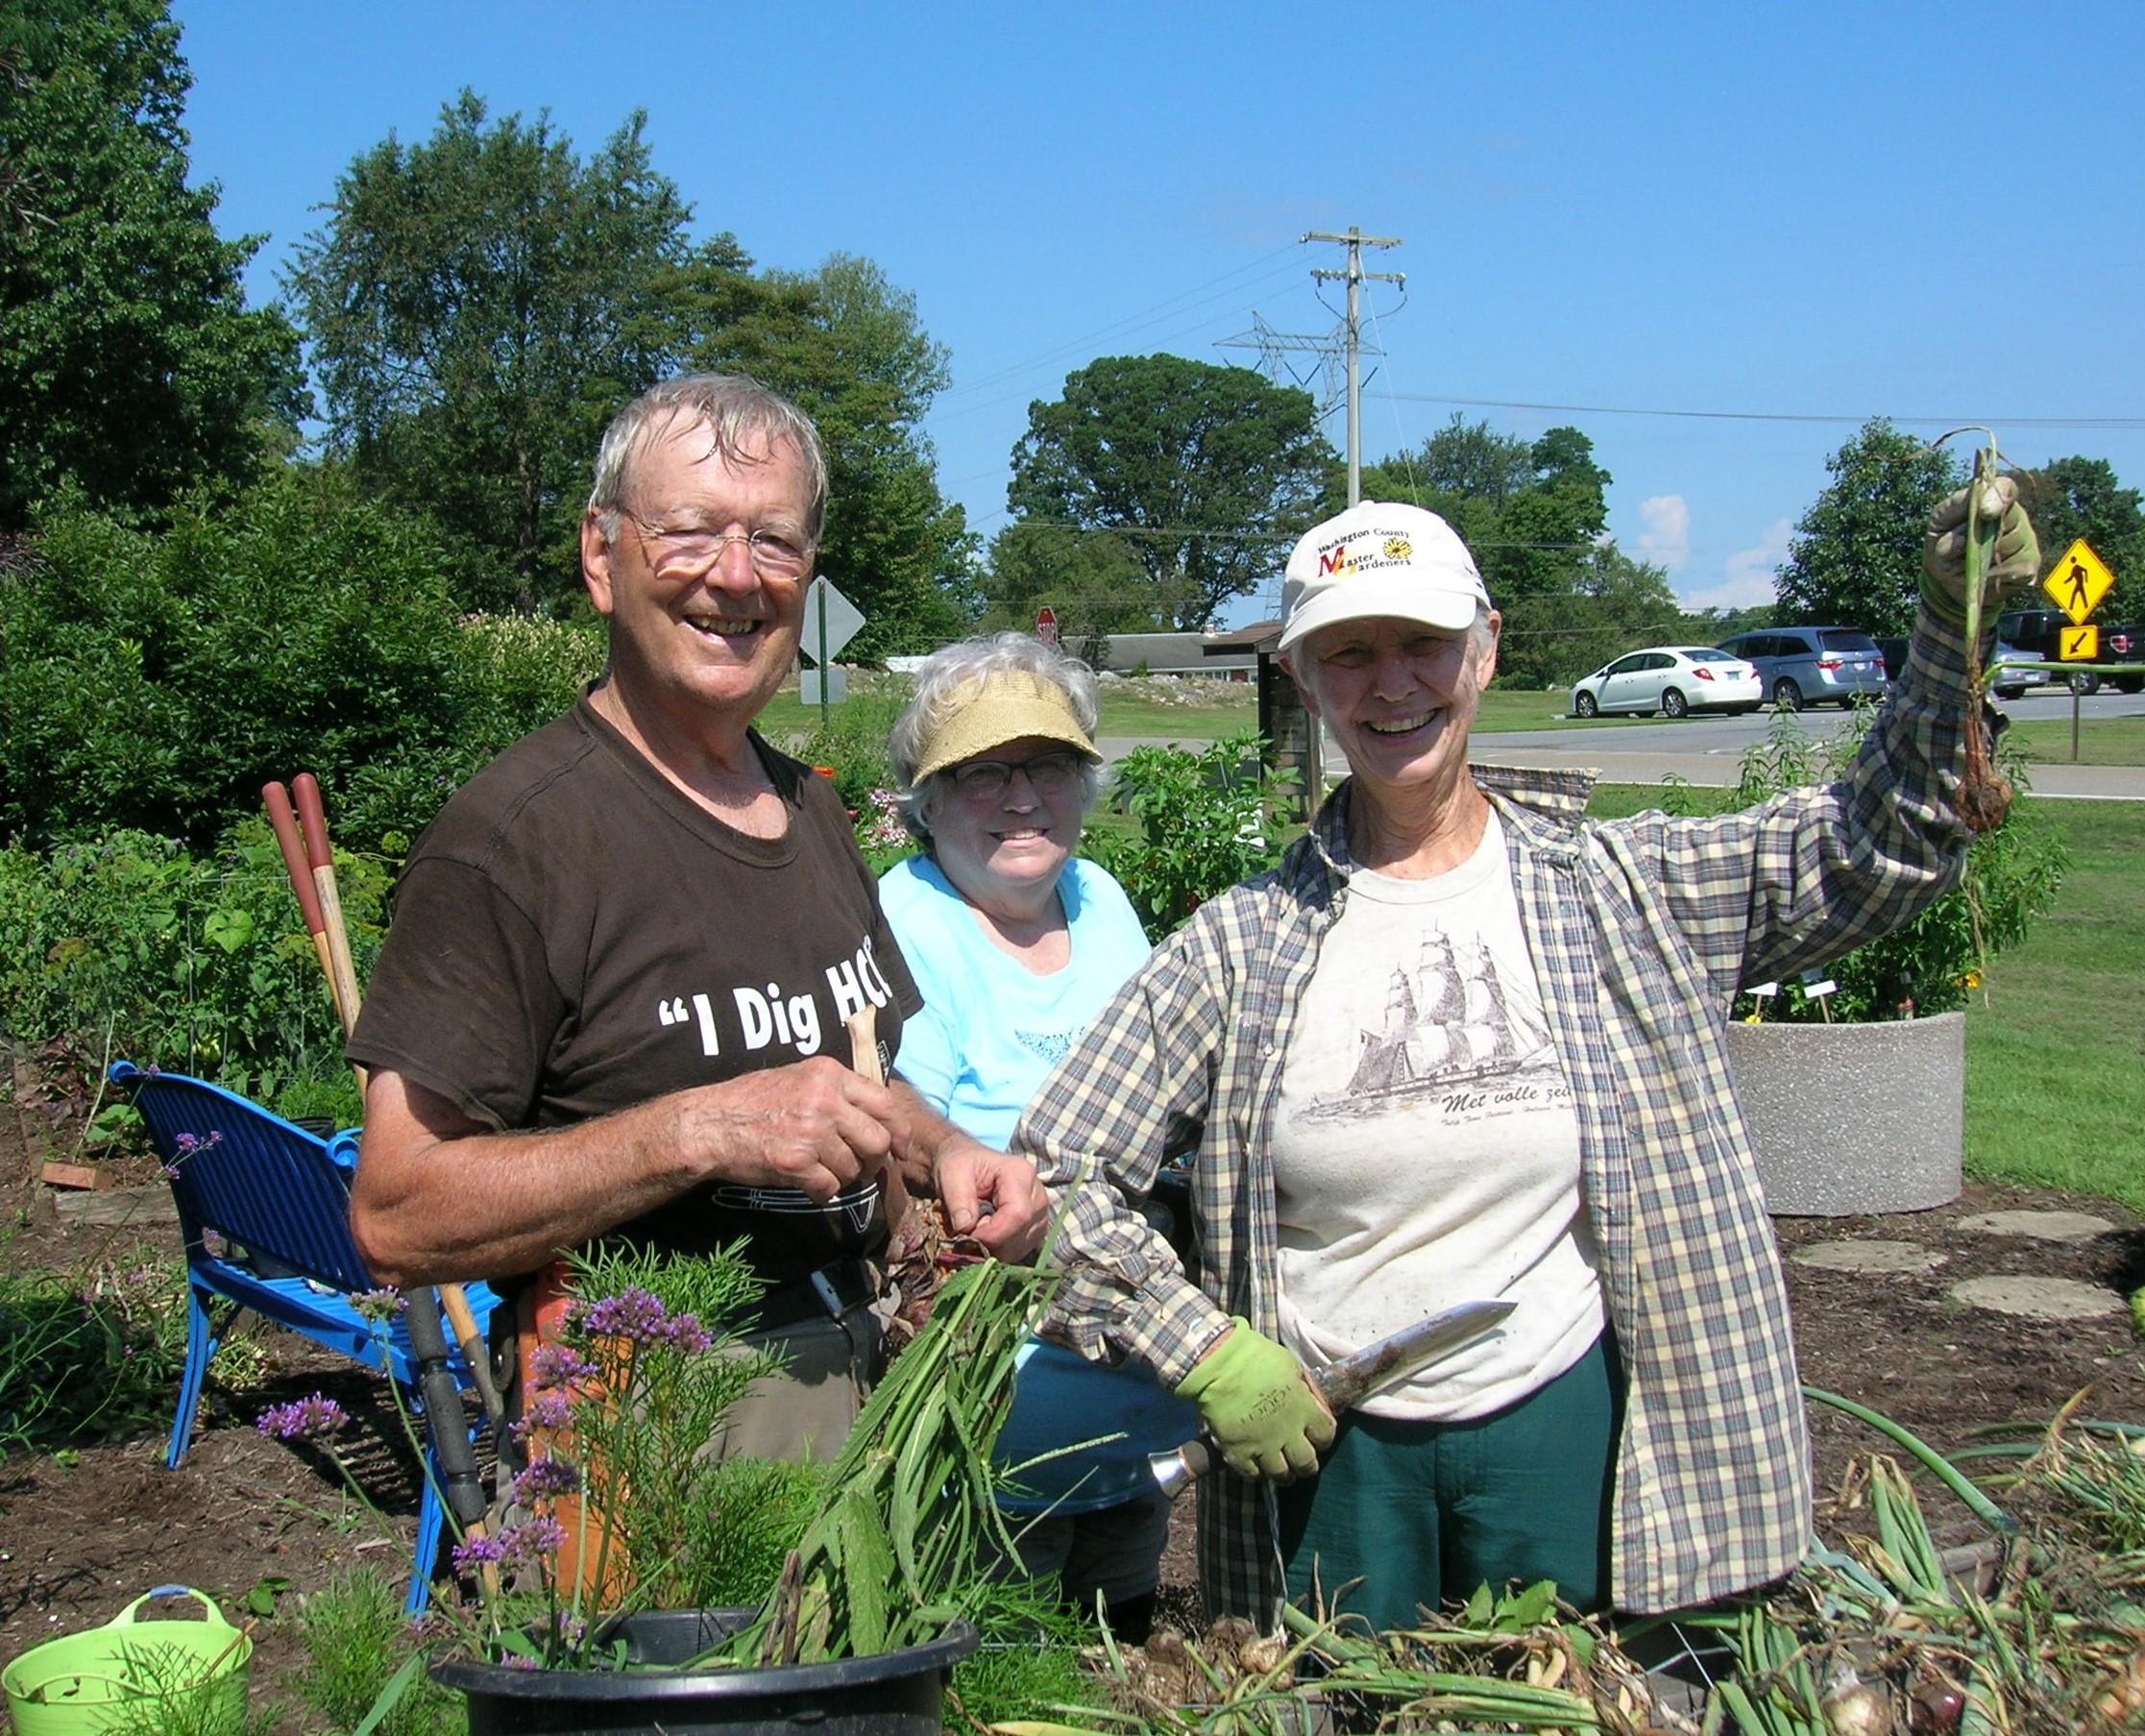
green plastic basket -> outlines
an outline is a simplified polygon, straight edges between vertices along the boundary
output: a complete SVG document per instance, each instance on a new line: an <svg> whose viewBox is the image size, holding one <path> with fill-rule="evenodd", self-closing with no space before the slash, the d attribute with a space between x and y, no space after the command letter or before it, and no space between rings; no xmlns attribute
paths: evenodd
<svg viewBox="0 0 2145 1736"><path fill-rule="evenodd" d="M101 1736L127 1719L139 1727L144 1714L160 1702L209 1695L234 1724L243 1715L252 1640L230 1624L212 1600L191 1587L165 1584L138 1597L104 1626L42 1643L11 1662L0 1675L15 1736ZM203 1606L205 1620L139 1622L135 1614L145 1602L167 1597L191 1597Z"/></svg>

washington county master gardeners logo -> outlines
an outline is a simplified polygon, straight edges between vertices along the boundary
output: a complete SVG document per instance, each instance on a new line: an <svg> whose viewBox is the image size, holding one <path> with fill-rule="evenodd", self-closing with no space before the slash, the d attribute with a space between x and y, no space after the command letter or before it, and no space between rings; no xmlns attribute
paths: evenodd
<svg viewBox="0 0 2145 1736"><path fill-rule="evenodd" d="M1321 553L1318 566L1322 575L1347 575L1407 562L1412 552L1412 544L1406 536L1394 535L1383 538L1374 551L1367 549L1361 551L1352 548L1346 539Z"/></svg>

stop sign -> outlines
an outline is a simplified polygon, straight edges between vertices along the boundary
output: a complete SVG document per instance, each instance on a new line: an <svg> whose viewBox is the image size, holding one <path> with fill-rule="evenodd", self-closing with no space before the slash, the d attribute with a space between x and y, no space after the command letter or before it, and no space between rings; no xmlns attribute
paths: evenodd
<svg viewBox="0 0 2145 1736"><path fill-rule="evenodd" d="M1057 623L1054 611L1046 605L1039 608L1036 618L1035 635L1043 645L1055 647L1059 642Z"/></svg>

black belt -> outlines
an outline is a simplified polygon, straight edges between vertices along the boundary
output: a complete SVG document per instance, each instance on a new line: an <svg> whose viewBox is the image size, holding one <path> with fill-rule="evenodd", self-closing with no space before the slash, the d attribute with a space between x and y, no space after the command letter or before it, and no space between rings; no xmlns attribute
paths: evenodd
<svg viewBox="0 0 2145 1736"><path fill-rule="evenodd" d="M869 1306L879 1295L880 1282L876 1269L865 1260L852 1259L833 1262L802 1278L788 1281L769 1289L757 1303L738 1311L732 1326L741 1333L775 1332L813 1321L841 1320L857 1308Z"/></svg>

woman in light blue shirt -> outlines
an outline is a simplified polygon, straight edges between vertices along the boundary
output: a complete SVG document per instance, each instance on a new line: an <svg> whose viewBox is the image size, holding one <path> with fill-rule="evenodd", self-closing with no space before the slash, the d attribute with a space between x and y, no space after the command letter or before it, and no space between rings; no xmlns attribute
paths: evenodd
<svg viewBox="0 0 2145 1736"><path fill-rule="evenodd" d="M890 745L906 821L926 851L890 868L881 882L882 906L926 1001L923 1013L905 1021L899 1074L957 1126L994 1149L1009 1145L1020 1113L1056 1062L1148 957L1149 943L1123 891L1108 873L1072 854L1099 785L1094 675L1084 666L1020 633L950 645L926 661ZM1152 1620L1169 1504L1156 1490L1145 1457L1191 1438L1197 1412L1138 1369L1109 1369L1038 1340L1023 1353L1013 1406L995 1454L1001 1466L1025 1466L1003 1504L1015 1517L1024 1565L1036 1577L1057 1576L1067 1602L1091 1611L1099 1595L1113 1631L1128 1644L1143 1641ZM1035 1465L1036 1455L1120 1430L1124 1438Z"/></svg>

